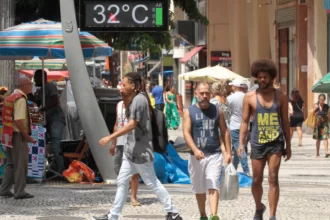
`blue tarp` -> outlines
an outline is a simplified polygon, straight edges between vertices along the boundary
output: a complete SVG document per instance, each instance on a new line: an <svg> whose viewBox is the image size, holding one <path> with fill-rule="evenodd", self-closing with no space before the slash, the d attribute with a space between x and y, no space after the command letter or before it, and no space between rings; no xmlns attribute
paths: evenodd
<svg viewBox="0 0 330 220"><path fill-rule="evenodd" d="M190 184L190 179L188 171L188 162L187 160L183 160L178 154L173 146L169 143L167 147L167 154L162 154L154 153L155 157L154 165L156 174L159 180L163 183L186 184Z"/></svg>
<svg viewBox="0 0 330 220"><path fill-rule="evenodd" d="M173 146L169 143L167 147L167 154L162 154L154 153L155 157L154 164L156 174L158 178L162 183L185 184L190 184L190 178L188 170L188 161L181 158ZM252 183L252 178L248 176L243 173L238 173L239 181L239 187L250 187Z"/></svg>

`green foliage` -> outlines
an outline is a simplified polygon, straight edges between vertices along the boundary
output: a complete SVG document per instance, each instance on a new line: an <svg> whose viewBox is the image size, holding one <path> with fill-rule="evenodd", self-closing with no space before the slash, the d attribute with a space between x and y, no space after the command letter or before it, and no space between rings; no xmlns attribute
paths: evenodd
<svg viewBox="0 0 330 220"><path fill-rule="evenodd" d="M185 12L190 20L204 24L204 25L208 25L208 19L200 13L197 7L196 2L197 1L191 0L173 0L174 4L175 7L179 7L181 10Z"/></svg>

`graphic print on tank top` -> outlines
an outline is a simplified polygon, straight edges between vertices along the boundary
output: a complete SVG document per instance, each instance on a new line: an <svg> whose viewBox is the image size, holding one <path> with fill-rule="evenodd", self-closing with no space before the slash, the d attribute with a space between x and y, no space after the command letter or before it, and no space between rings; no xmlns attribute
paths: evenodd
<svg viewBox="0 0 330 220"><path fill-rule="evenodd" d="M214 153L220 151L220 144L218 128L219 128L219 114L215 105L211 104L209 108L203 111L195 105L190 107L189 110L192 126L191 133L192 131L192 136L197 147L201 150L206 153Z"/></svg>
<svg viewBox="0 0 330 220"><path fill-rule="evenodd" d="M276 141L283 141L283 135L280 118L279 111L279 107L275 93L274 101L271 107L269 108L264 107L260 102L257 95L256 96L257 105L256 110L255 116L252 122L252 138L251 142L253 146L261 146L264 144L270 143Z"/></svg>
<svg viewBox="0 0 330 220"><path fill-rule="evenodd" d="M259 112L258 114L257 112L258 130L259 134L258 135L258 144L262 144L274 141L278 139L280 135L279 129L280 129L279 117L278 112Z"/></svg>
<svg viewBox="0 0 330 220"><path fill-rule="evenodd" d="M214 136L214 130L215 120L213 119L204 118L203 112L195 115L196 119L197 122L202 123L202 127L199 132L200 133L197 138L197 146L202 149L204 149L206 146L208 138L209 137L213 138Z"/></svg>

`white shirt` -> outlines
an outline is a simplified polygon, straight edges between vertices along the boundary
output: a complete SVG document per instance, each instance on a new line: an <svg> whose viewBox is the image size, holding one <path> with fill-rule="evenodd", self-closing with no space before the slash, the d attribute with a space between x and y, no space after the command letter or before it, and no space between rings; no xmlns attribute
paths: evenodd
<svg viewBox="0 0 330 220"><path fill-rule="evenodd" d="M128 123L128 121L126 117L126 110L123 104L123 101L120 101L117 105L117 122L118 120L117 129L118 131ZM127 135L128 134L117 137L116 141L116 145L125 145L127 140Z"/></svg>
<svg viewBox="0 0 330 220"><path fill-rule="evenodd" d="M228 96L227 101L228 101L231 114L230 117L230 130L239 130L242 121L242 117L243 101L245 94L242 92L238 91Z"/></svg>

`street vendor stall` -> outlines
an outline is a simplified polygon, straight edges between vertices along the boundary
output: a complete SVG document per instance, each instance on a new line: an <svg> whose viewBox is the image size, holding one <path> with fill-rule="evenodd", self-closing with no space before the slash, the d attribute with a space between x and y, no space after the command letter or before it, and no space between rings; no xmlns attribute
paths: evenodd
<svg viewBox="0 0 330 220"><path fill-rule="evenodd" d="M44 69L44 59L52 59L65 58L65 53L63 43L62 27L61 23L40 19L36 21L11 27L0 32L0 59L5 60L24 60L31 59L34 57L39 57L42 61L42 69ZM39 141L35 144L29 144L30 153L29 158L29 167L28 176L42 180L43 178L45 166L44 167L46 147L46 130L43 126L45 125L45 121L43 117L35 107L30 102L33 125L32 137ZM86 32L81 32L79 33L83 54L85 58L92 58L98 56L112 56L112 49L104 42L98 39L94 36ZM0 179L2 176L3 169L6 165L6 150L0 146ZM46 103L44 99L42 103Z"/></svg>

